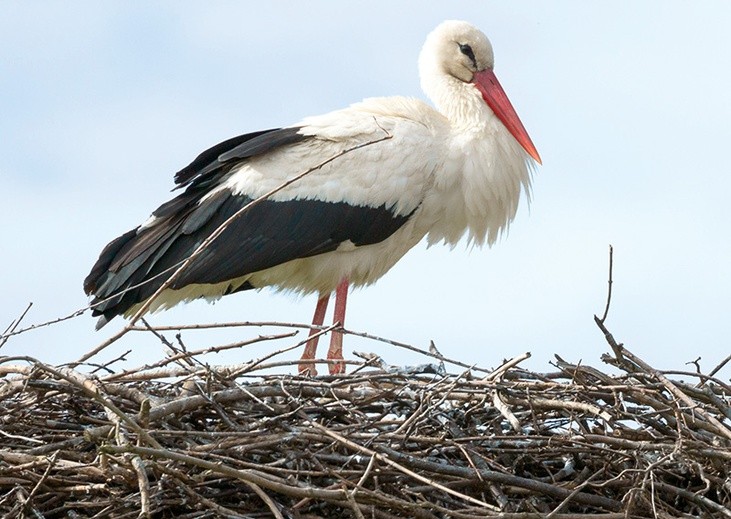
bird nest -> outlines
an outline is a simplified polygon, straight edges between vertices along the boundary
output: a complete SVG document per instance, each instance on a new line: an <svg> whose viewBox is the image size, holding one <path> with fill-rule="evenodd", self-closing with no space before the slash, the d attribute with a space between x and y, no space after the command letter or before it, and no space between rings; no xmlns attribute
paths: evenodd
<svg viewBox="0 0 731 519"><path fill-rule="evenodd" d="M528 518L731 517L731 386L710 374L676 374L659 372L615 341L598 318L613 353L604 356L612 374L590 366L572 364L557 358L554 373L535 374L519 367L526 354L490 371L443 358L436 350L423 351L430 363L408 368L391 367L369 354L348 375L315 378L265 374L260 361L233 366L209 366L198 362L198 353L180 351L155 364L128 371L93 371L85 365L55 367L31 358L0 358L0 510L4 517L130 517L234 517L475 518L479 517Z"/></svg>

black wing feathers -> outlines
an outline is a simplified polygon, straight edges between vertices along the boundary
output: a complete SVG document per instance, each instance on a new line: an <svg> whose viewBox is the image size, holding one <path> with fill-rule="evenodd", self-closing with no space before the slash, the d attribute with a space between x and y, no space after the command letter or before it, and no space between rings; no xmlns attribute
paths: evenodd
<svg viewBox="0 0 731 519"><path fill-rule="evenodd" d="M106 273L111 263L123 247L136 236L136 228L120 236L105 246L101 253L99 258L86 278L83 283L84 292L90 295L96 292L99 279Z"/></svg>
<svg viewBox="0 0 731 519"><path fill-rule="evenodd" d="M219 283L272 267L294 259L308 257L335 250L341 243L349 240L356 245L374 244L384 240L404 224L410 215L397 216L383 206L376 208L310 200L293 200L289 201L265 201L239 216L186 270L174 285L179 288L191 283ZM201 229L205 235L212 233L220 224L251 200L247 197L233 195L222 206L214 218Z"/></svg>
<svg viewBox="0 0 731 519"><path fill-rule="evenodd" d="M296 143L311 137L300 134L300 127L291 127L271 131L265 134L261 134L238 145L234 148L221 154L218 160L224 162L234 159L242 160L265 153L273 149Z"/></svg>
<svg viewBox="0 0 731 519"><path fill-rule="evenodd" d="M190 214L181 228L182 233L188 235L196 232L208 222L227 200L232 194L227 190L221 190L206 198L205 201L199 202L197 206Z"/></svg>
<svg viewBox="0 0 731 519"><path fill-rule="evenodd" d="M211 173L222 168L232 161L238 162L244 159L259 155L283 146L296 143L310 138L299 133L300 127L287 128L259 131L231 138L216 145L199 154L190 164L175 174L174 180L179 188L192 183L199 184L208 180Z"/></svg>

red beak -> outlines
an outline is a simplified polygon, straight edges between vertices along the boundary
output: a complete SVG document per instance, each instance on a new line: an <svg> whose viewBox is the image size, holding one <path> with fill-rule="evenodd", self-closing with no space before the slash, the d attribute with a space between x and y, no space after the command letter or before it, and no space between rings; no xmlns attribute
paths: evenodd
<svg viewBox="0 0 731 519"><path fill-rule="evenodd" d="M541 164L542 162L538 153L528 134L494 73L491 68L475 73L472 81L481 93L484 100L516 140L531 157Z"/></svg>

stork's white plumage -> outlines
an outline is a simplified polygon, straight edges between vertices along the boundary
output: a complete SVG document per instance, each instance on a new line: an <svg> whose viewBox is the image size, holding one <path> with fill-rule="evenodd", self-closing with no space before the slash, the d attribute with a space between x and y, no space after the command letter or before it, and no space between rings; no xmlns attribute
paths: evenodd
<svg viewBox="0 0 731 519"><path fill-rule="evenodd" d="M108 244L83 285L91 296L94 315L101 315L100 326L116 315L131 315L161 287L171 269L187 257L228 218L256 198L327 159L363 143L389 138L345 153L243 213L152 302L152 311L197 298L213 300L237 291L268 286L320 295L313 324L321 326L330 294L336 290L335 321L343 324L348 286L370 285L387 272L404 254L426 236L429 242L457 243L466 233L474 244L493 243L515 215L522 192L529 192L531 167L540 157L494 74L492 47L484 34L464 21L443 22L428 36L419 59L422 87L438 109L416 99L397 97L369 99L339 111L306 119L295 126L237 136L206 150L174 177L181 194L155 210L149 221ZM333 332L328 357L332 373L342 372L342 334ZM307 345L299 371L314 374L316 339Z"/></svg>

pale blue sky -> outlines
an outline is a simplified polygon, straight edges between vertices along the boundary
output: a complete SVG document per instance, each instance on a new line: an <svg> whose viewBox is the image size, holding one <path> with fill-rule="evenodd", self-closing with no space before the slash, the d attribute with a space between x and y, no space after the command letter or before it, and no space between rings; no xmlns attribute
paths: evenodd
<svg viewBox="0 0 731 519"><path fill-rule="evenodd" d="M335 109L369 96L396 95L421 96L415 61L425 35L443 19L464 19L481 28L494 43L497 73L544 160L535 177L533 205L523 205L507 238L488 251L419 246L374 287L355 292L349 302L348 327L425 347L432 338L445 355L486 366L531 350L530 368L546 371L553 354L595 365L607 348L591 317L604 307L608 243L615 245L615 293L608 325L617 337L656 367L681 369L698 355L708 370L730 352L727 330L731 308L731 177L726 155L731 141L731 31L731 4L724 2L419 2L361 2L154 2L3 2L0 6L0 163L3 253L0 257L0 329L34 301L27 324L67 314L87 303L80 284L105 243L146 219L150 211L169 197L173 174L206 147L236 134L294 123L305 116ZM151 317L154 324L238 320L309 321L315 301L265 291L231 296L214 305L196 303ZM1 353L32 355L53 363L73 360L122 327L117 319L101 332L94 332L94 319L86 314L60 325L12 338ZM393 364L423 363L419 356L349 337L344 350L377 351ZM138 336L127 338L105 357L133 348L132 361L161 356L157 342ZM229 332L187 335L190 348L239 339L244 332ZM244 361L247 352L210 359L214 362Z"/></svg>

